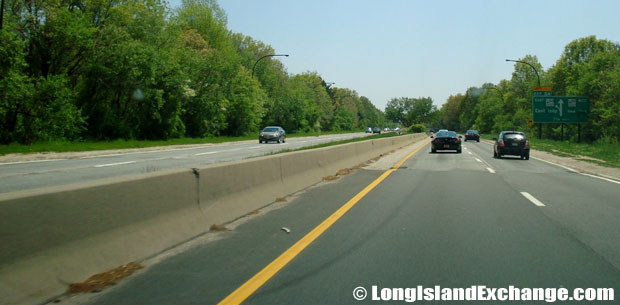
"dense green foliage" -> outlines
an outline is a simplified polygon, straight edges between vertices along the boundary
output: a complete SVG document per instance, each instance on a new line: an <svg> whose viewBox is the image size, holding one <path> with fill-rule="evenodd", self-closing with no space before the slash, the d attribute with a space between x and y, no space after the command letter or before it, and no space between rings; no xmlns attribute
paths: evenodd
<svg viewBox="0 0 620 305"><path fill-rule="evenodd" d="M432 125L438 121L438 114L436 106L433 105L433 101L430 97L414 98L403 97L399 98L394 98L389 101L386 107L385 112L386 119L403 125L404 126L410 126L413 124Z"/></svg>
<svg viewBox="0 0 620 305"><path fill-rule="evenodd" d="M582 125L582 139L591 142L596 141L615 144L620 143L620 44L598 39L593 35L570 42L566 47L560 59L549 70L544 70L535 56L528 55L520 59L531 64L539 71L541 85L552 86L552 91L554 96L585 96L590 98L590 113L589 122ZM532 119L532 87L538 84L536 74L530 66L516 62L511 80L503 80L496 84L486 83L479 88L473 87L466 90L465 94L452 95L440 109L441 122L435 127L443 127L456 130L476 129L483 133L497 133L502 130L520 130L537 135L538 126L529 127L526 122ZM560 124L543 124L543 138L560 139ZM565 136L575 141L577 137L577 125L568 123L564 128Z"/></svg>
<svg viewBox="0 0 620 305"><path fill-rule="evenodd" d="M366 98L349 89L330 88L315 71L290 76L282 64L270 57L260 61L252 75L252 70L257 59L276 52L268 45L227 29L225 13L214 0L184 0L179 8L171 11L163 0L6 0L4 27L0 33L0 143L32 143L37 141L86 139L101 140L124 139L164 139L184 137L237 136L256 133L263 125L281 125L289 132L304 132L353 129L383 125L384 115Z"/></svg>

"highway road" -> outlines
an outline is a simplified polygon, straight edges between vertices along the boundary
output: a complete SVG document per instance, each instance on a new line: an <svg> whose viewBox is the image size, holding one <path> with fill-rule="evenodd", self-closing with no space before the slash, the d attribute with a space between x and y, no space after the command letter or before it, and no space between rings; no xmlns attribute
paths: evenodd
<svg viewBox="0 0 620 305"><path fill-rule="evenodd" d="M217 240L200 245L165 259L120 283L97 294L88 294L87 304L216 304L228 296L239 297L247 304L371 304L392 302L372 301L372 289L418 287L466 288L476 285L498 288L568 288L571 294L574 288L620 288L620 185L616 182L584 175L535 159L527 161L516 158L493 159L491 144L466 142L462 153L443 152L432 154L426 141L398 169L361 169L334 182L313 187L292 198L280 208L265 212L241 222L230 232L210 233L218 236ZM362 302L353 298L353 289L363 286L369 294ZM292 230L288 234L281 230L283 226ZM424 305L442 302L418 302ZM411 146L407 150L413 152L418 148Z"/></svg>
<svg viewBox="0 0 620 305"><path fill-rule="evenodd" d="M167 169L184 168L191 168L213 163L238 160L264 155L288 149L294 149L336 141L368 136L368 133L352 133L350 134L327 135L315 137L288 138L285 143L279 143L258 144L259 140L217 144L210 144L181 148L164 149L157 151L129 152L123 152L111 154L97 154L87 157L35 161L0 163L0 193L41 188L41 187L56 186L114 177L151 172Z"/></svg>

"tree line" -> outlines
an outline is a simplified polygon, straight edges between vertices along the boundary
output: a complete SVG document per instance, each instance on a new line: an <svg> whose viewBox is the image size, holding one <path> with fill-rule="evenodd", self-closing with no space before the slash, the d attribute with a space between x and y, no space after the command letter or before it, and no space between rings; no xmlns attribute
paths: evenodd
<svg viewBox="0 0 620 305"><path fill-rule="evenodd" d="M582 138L589 142L597 141L614 144L620 143L620 44L603 39L597 39L594 35L572 41L566 45L561 56L553 66L545 71L535 55L527 55L519 59L532 65L539 71L541 86L551 86L553 96L584 96L590 99L589 121L581 126ZM486 83L479 87L468 88L465 92L450 96L437 112L441 120L435 123L439 127L462 131L469 129L476 129L482 133L497 133L503 130L520 130L537 136L538 126L528 126L527 121L532 119L532 87L538 84L536 72L527 64L515 63L511 79L501 81L496 84ZM560 139L560 124L543 124L542 132L543 138ZM565 124L565 134L574 142L577 137L577 124Z"/></svg>
<svg viewBox="0 0 620 305"><path fill-rule="evenodd" d="M316 71L291 75L277 59L265 58L257 65L252 78L252 68L258 58L276 52L271 46L246 35L231 32L227 27L227 16L215 0L183 0L181 6L171 10L163 0L6 0L4 22L0 35L0 144L58 140L165 139L179 137L236 136L256 133L264 125L280 125L289 132L352 130L368 126L383 126L385 115L373 105L369 99L350 89L330 87Z"/></svg>

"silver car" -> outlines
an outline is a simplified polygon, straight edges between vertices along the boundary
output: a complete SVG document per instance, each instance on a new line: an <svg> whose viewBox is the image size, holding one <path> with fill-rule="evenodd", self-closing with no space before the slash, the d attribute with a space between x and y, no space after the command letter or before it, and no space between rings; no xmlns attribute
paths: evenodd
<svg viewBox="0 0 620 305"><path fill-rule="evenodd" d="M259 137L259 143L267 143L270 141L275 141L278 143L285 143L286 139L286 133L282 127L278 126L267 126L260 132Z"/></svg>

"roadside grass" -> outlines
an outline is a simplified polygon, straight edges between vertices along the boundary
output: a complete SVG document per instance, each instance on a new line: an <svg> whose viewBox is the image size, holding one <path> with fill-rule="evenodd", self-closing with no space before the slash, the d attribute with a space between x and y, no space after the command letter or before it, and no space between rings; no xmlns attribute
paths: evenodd
<svg viewBox="0 0 620 305"><path fill-rule="evenodd" d="M124 149L179 145L189 145L214 143L232 142L250 140L258 140L258 133L254 135L235 137L222 136L218 137L194 138L180 138L165 140L125 140L103 141L64 141L38 142L30 145L18 144L0 145L0 156L15 153L27 154L32 153L57 152L75 152L105 150L111 150ZM341 131L315 132L287 134L288 138L315 136L334 134L341 134L355 132L361 132L361 130L355 130L353 131Z"/></svg>
<svg viewBox="0 0 620 305"><path fill-rule="evenodd" d="M602 166L616 168L620 168L620 145L616 144L594 143L576 143L568 141L563 141L544 139L530 138L531 147L536 150L548 152L558 156L567 157L596 164ZM492 134L483 134L482 137L489 140L498 135Z"/></svg>

